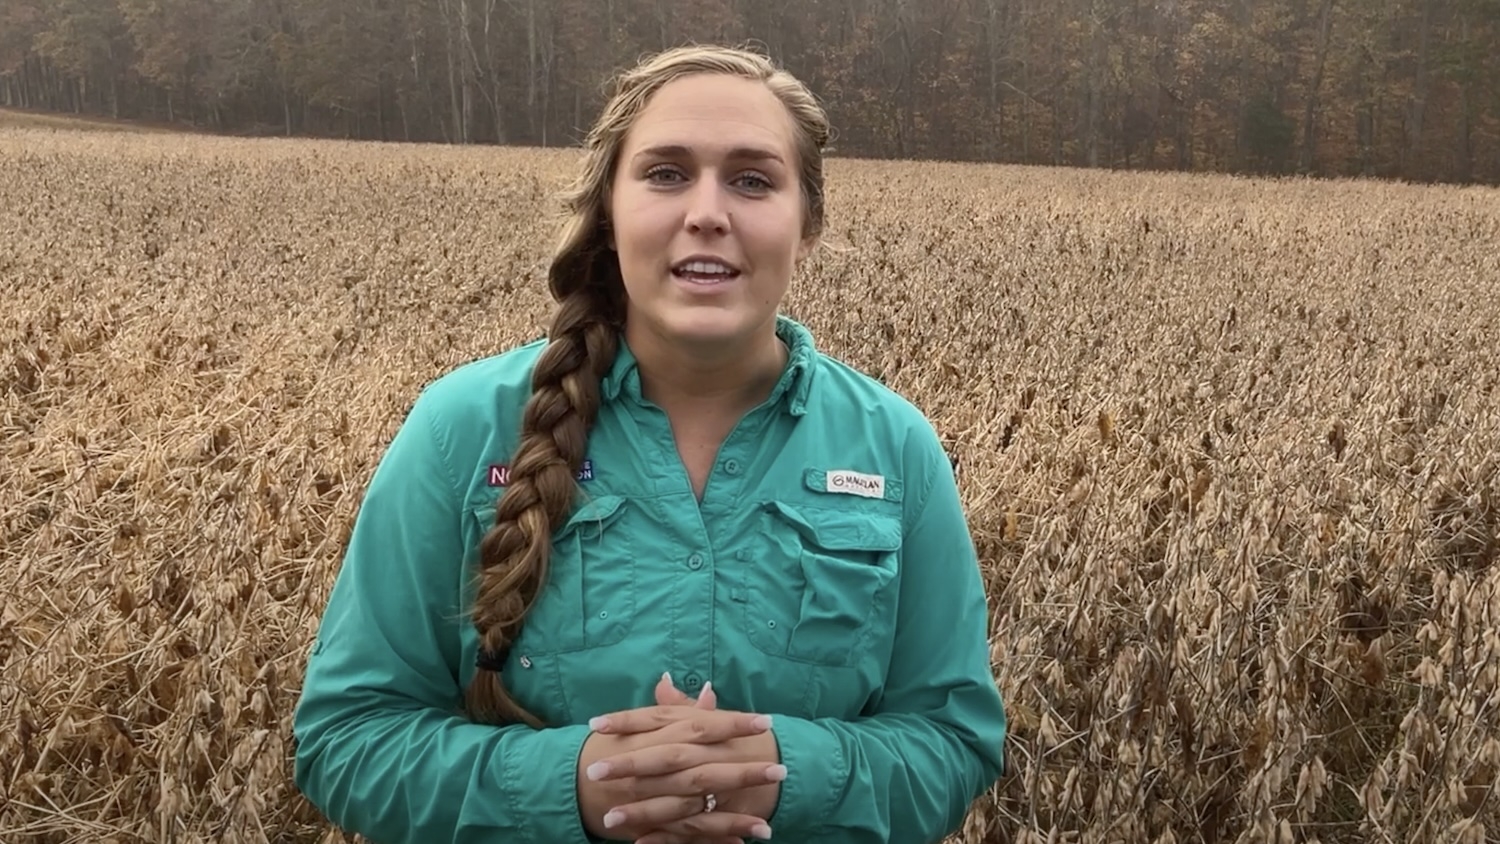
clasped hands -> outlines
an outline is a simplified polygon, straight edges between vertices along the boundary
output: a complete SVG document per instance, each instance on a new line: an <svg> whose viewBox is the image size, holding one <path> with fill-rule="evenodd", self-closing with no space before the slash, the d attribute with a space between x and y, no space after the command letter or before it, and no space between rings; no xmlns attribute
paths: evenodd
<svg viewBox="0 0 1500 844"><path fill-rule="evenodd" d="M585 826L591 834L611 840L650 844L744 844L744 838L770 839L768 822L779 796L779 782L786 777L769 716L717 709L715 696L710 685L696 701L676 689L665 674L655 689L656 706L614 712L591 721L592 732L582 747L577 774L578 799ZM706 794L715 794L719 804L713 812L704 812Z"/></svg>

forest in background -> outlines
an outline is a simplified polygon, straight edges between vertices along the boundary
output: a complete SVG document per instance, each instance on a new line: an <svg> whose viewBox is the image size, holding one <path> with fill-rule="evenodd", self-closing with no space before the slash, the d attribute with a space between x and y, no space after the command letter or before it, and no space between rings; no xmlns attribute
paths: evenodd
<svg viewBox="0 0 1500 844"><path fill-rule="evenodd" d="M830 108L837 155L1141 169L1369 177L1500 184L1500 0L678 0L0 0L0 104L13 107L185 124L210 131L403 141L561 146L576 144L601 106L609 74L649 52L684 43L754 43L806 81Z"/></svg>

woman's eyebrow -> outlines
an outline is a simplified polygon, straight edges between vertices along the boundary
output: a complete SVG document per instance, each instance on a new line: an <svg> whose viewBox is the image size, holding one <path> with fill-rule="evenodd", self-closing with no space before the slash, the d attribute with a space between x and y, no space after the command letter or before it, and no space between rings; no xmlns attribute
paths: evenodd
<svg viewBox="0 0 1500 844"><path fill-rule="evenodd" d="M771 160L781 163L785 163L781 155L775 151L764 147L741 146L730 149L727 154L728 159L757 161ZM689 148L679 144L664 144L646 148L636 153L635 158L652 157L679 158L690 154Z"/></svg>

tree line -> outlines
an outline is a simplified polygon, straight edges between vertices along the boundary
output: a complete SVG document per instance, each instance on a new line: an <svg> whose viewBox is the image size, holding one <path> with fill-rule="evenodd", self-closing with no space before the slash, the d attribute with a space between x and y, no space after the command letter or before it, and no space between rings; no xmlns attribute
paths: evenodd
<svg viewBox="0 0 1500 844"><path fill-rule="evenodd" d="M827 105L836 127L836 154L1099 167L1500 183L1500 0L677 0L0 0L0 102L6 106L189 124L213 131L406 141L554 146L576 144L601 106L608 74L643 54L682 43L755 43L810 84Z"/></svg>

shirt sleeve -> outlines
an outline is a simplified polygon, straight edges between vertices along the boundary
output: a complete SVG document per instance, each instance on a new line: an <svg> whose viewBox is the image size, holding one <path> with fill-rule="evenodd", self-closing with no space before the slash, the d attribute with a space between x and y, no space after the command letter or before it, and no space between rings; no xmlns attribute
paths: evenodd
<svg viewBox="0 0 1500 844"><path fill-rule="evenodd" d="M989 659L987 599L952 470L935 432L919 438L920 466L926 477L908 489L926 487L926 493L905 538L894 647L885 688L873 715L853 720L807 719L775 714L773 730L788 772L770 823L775 840L834 840L856 844L937 842L960 827L974 800L997 780L1003 769L1006 717Z"/></svg>
<svg viewBox="0 0 1500 844"><path fill-rule="evenodd" d="M577 807L576 763L589 727L582 725L536 730L526 725L495 726L473 723L461 714L459 625L468 623L467 607L460 606L460 579L468 562L462 540L462 496L442 450L430 392L423 393L382 457L364 497L307 664L301 696L294 715L295 785L328 819L345 830L385 844L410 842L547 844L588 840Z"/></svg>

